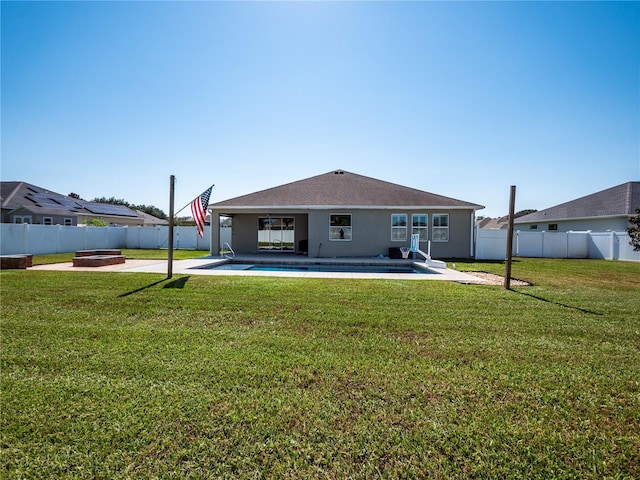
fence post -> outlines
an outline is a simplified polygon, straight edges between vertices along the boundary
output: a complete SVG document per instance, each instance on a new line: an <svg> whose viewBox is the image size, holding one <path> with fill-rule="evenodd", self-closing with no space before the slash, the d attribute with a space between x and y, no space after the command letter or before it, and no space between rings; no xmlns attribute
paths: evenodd
<svg viewBox="0 0 640 480"><path fill-rule="evenodd" d="M28 253L27 248L27 239L29 235L29 224L27 223L22 225L24 225L24 227L22 230L23 242L23 246L22 253Z"/></svg>
<svg viewBox="0 0 640 480"><path fill-rule="evenodd" d="M615 233L616 232L612 231L610 233L610 260L615 260Z"/></svg>

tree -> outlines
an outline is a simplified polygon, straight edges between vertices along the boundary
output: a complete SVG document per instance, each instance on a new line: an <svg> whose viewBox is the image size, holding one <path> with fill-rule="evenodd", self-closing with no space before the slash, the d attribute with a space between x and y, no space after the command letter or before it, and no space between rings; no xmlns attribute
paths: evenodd
<svg viewBox="0 0 640 480"><path fill-rule="evenodd" d="M629 234L630 238L630 245L633 247L634 251L640 251L640 208L635 209L636 217L630 217L629 220L630 225L627 229L627 233Z"/></svg>
<svg viewBox="0 0 640 480"><path fill-rule="evenodd" d="M105 198L107 197L102 197L100 198L95 198L91 201L97 203L102 203L116 205L122 205L128 207L132 206L131 205L123 199L116 199L115 197Z"/></svg>
<svg viewBox="0 0 640 480"><path fill-rule="evenodd" d="M184 216L186 217L176 217L173 223L177 226L195 226L195 221L190 217Z"/></svg>
<svg viewBox="0 0 640 480"><path fill-rule="evenodd" d="M169 217L162 210L154 206L140 205L136 205L138 206L131 206L131 208L134 208L148 214L161 219L166 219Z"/></svg>
<svg viewBox="0 0 640 480"><path fill-rule="evenodd" d="M99 227L105 227L109 225L106 221L100 219L94 218L83 221L84 225L88 226Z"/></svg>

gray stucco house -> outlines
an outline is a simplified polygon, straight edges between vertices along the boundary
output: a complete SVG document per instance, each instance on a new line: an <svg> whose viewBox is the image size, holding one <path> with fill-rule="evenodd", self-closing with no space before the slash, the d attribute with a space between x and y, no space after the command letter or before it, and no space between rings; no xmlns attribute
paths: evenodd
<svg viewBox="0 0 640 480"><path fill-rule="evenodd" d="M432 258L468 258L474 256L474 234L475 212L483 206L403 186L341 170L335 171L208 205L211 216L211 255L218 255L220 243L220 218L232 217L232 247L236 253L249 254L272 252L287 252L315 257L351 257L389 255L390 249L410 246L411 234L420 234L420 249L426 252L430 240Z"/></svg>
<svg viewBox="0 0 640 480"><path fill-rule="evenodd" d="M635 209L640 207L640 182L632 181L539 211L515 219L514 223L517 229L524 230L553 231L565 232L570 231L585 231L589 230L597 232L612 231L621 232L626 230L629 225L629 218L635 215Z"/></svg>
<svg viewBox="0 0 640 480"><path fill-rule="evenodd" d="M2 181L0 185L0 194L2 214L1 223L76 226L81 225L85 220L96 219L103 220L111 225L130 226L141 226L149 224L151 220L142 212L137 212L125 206L85 201L56 193L38 186L23 182Z"/></svg>

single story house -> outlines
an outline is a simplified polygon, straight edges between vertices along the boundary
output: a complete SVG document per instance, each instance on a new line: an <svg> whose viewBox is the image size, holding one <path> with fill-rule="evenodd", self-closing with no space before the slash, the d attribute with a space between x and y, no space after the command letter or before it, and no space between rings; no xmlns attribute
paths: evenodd
<svg viewBox="0 0 640 480"><path fill-rule="evenodd" d="M138 216L142 217L144 226L150 226L154 227L159 226L168 226L169 222L168 220L162 219L159 218L137 209L134 209Z"/></svg>
<svg viewBox="0 0 640 480"><path fill-rule="evenodd" d="M56 193L25 182L2 181L0 185L2 223L25 223L37 225L58 225L73 226L82 225L86 220L95 219L102 220L112 225L141 226L145 224L145 217L125 206L85 201Z"/></svg>
<svg viewBox="0 0 640 480"><path fill-rule="evenodd" d="M563 232L572 231L590 231L600 232L609 231L624 232L629 226L629 218L635 215L635 209L640 208L640 182L632 181L611 188L517 218L513 221L516 229L524 230L555 231Z"/></svg>
<svg viewBox="0 0 640 480"><path fill-rule="evenodd" d="M508 229L508 224L509 216L504 216L499 218L492 218L486 217L480 220L476 220L476 227L482 229L488 229L495 230Z"/></svg>
<svg viewBox="0 0 640 480"><path fill-rule="evenodd" d="M475 212L483 206L399 185L341 170L336 170L327 173L268 189L211 204L207 207L211 215L211 255L218 255L220 250L220 218L232 217L231 245L236 253L249 254L272 252L288 252L316 257L359 257L389 255L391 249L410 246L412 234L420 234L420 250L426 252L430 240L432 258L468 258L474 256L474 234Z"/></svg>

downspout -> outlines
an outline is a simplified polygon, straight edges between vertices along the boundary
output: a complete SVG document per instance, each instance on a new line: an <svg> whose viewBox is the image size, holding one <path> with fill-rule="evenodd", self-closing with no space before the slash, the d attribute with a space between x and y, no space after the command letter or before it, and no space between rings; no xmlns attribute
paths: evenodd
<svg viewBox="0 0 640 480"><path fill-rule="evenodd" d="M470 250L470 254L471 258L475 259L476 249L476 241L477 235L475 221L475 209L472 210L471 221L471 227Z"/></svg>

